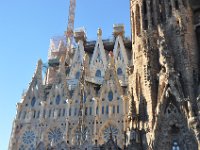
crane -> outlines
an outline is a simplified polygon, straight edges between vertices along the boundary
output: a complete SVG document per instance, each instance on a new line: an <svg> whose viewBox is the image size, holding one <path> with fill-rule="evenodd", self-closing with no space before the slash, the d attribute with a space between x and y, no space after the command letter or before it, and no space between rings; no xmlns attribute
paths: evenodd
<svg viewBox="0 0 200 150"><path fill-rule="evenodd" d="M74 29L75 11L76 5L76 0L70 0L69 11L68 20L67 31L65 33L66 38L67 42L67 49L65 59L65 63L69 65L70 57L73 54L72 45L73 47Z"/></svg>

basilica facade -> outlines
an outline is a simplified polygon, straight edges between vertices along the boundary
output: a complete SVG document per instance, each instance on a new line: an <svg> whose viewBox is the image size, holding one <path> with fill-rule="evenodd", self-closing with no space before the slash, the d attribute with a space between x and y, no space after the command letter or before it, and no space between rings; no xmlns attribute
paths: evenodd
<svg viewBox="0 0 200 150"><path fill-rule="evenodd" d="M179 0L130 0L130 12L132 35L131 39L124 36L124 26L120 24L113 25L113 38L106 40L102 39L103 31L99 28L97 31L97 38L93 41L87 41L85 30L81 28L74 31L74 37L76 44L68 51L65 37L55 37L50 40L50 44L47 65L39 60L33 76L28 88L17 105L17 112L13 125L9 146L9 150L49 150L53 149L60 150L76 149L93 150L99 149L111 150L123 149L130 150L200 150L200 74L199 69L200 57L199 53L200 49L200 5L197 1Z"/></svg>

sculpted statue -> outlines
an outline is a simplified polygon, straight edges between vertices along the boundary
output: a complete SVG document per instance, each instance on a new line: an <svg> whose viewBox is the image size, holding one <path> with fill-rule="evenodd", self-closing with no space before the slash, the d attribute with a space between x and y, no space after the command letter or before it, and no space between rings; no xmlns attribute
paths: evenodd
<svg viewBox="0 0 200 150"><path fill-rule="evenodd" d="M169 77L168 81L169 89L168 87L168 92L169 92L175 96L177 101L179 101L179 102L183 100L184 100L184 95L183 93L181 84L179 78L180 78L180 74L174 71L172 73L171 71Z"/></svg>
<svg viewBox="0 0 200 150"><path fill-rule="evenodd" d="M158 42L159 44L159 62L161 66L165 71L166 72L170 72L170 69L173 68L174 60L172 56L172 55L168 49L166 42L164 37L160 37Z"/></svg>

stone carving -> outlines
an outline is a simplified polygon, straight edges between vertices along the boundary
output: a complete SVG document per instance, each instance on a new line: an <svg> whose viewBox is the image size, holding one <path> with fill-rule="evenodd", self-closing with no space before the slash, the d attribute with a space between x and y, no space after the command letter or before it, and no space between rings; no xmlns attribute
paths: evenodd
<svg viewBox="0 0 200 150"><path fill-rule="evenodd" d="M159 60L161 67L160 73L158 74L159 80L159 85L162 87L159 87L160 92L160 96L164 94L167 97L169 97L169 93L173 94L176 98L176 100L180 102L181 101L184 99L184 95L182 90L182 86L180 82L180 74L174 70L174 61L173 57L168 48L164 37L160 37L159 46Z"/></svg>

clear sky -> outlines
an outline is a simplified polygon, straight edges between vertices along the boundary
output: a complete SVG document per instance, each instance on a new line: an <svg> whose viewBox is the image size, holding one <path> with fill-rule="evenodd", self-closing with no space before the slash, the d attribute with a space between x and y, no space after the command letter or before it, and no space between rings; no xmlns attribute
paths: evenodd
<svg viewBox="0 0 200 150"><path fill-rule="evenodd" d="M68 12L69 4L69 0L0 0L0 66L0 108L0 150L8 150L8 144L11 132L12 124L16 111L16 103L20 101L23 90L27 88L35 69L37 61L41 58L43 62L47 62L47 58L49 43L49 39L53 36L63 35L67 25ZM125 25L126 35L130 37L130 28L129 5L129 0L77 0L75 23L75 28L84 26L87 31L87 36L89 40L96 40L97 27L101 27L103 31L103 37L106 38L112 37L113 23L122 23Z"/></svg>

